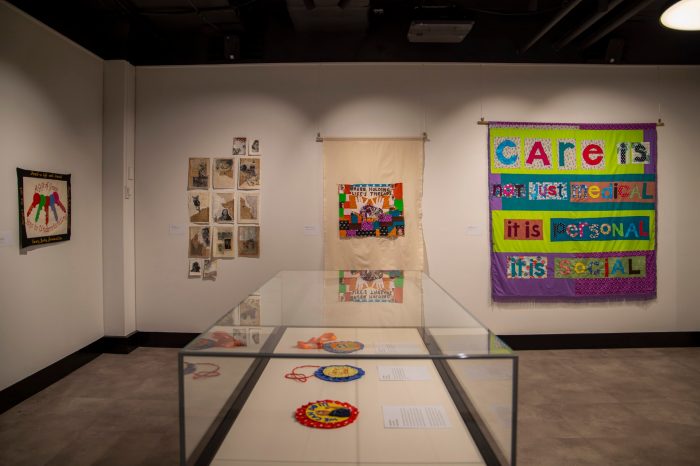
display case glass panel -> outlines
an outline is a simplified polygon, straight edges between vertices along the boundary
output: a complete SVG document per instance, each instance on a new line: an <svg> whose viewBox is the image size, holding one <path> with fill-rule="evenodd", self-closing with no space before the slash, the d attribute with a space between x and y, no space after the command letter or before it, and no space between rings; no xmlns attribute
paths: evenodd
<svg viewBox="0 0 700 466"><path fill-rule="evenodd" d="M515 464L517 401L517 356L428 276L418 271L283 271L274 276L180 351L181 464L248 465L306 465L310 464L355 465L440 465Z"/></svg>

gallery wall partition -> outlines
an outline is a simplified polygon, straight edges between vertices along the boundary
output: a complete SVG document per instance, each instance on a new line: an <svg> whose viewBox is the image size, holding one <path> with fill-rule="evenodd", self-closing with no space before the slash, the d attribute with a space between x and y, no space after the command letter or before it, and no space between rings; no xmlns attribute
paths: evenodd
<svg viewBox="0 0 700 466"><path fill-rule="evenodd" d="M137 67L136 160L138 172L136 217L138 329L146 331L198 331L245 296L269 275L282 269L317 269L322 266L323 174L321 144L314 141L317 134L353 138L414 137L426 132L422 209L426 271L486 325L501 334L534 333L587 333L698 330L700 321L692 303L699 297L691 279L698 257L691 232L700 222L700 215L692 205L693 173L699 169L700 162L693 154L693 136L700 117L691 102L698 102L700 71L697 67L639 67L437 64L326 64L199 67ZM489 240L488 127L476 124L482 118L493 121L620 123L654 122L661 116L666 125L658 130L658 160L657 278L656 298L645 300L630 299L589 303L547 302L495 303L491 297ZM187 245L178 232L186 215L181 170L189 157L216 157L229 154L232 132L257 135L265 140L265 193L261 206L263 256L258 260L238 257L221 265L216 283L188 280L183 259Z"/></svg>
<svg viewBox="0 0 700 466"><path fill-rule="evenodd" d="M0 265L0 390L5 388L89 344L103 336L102 293L101 178L102 92L102 60L72 43L5 3L0 1L0 136L2 143L0 170ZM23 186L31 192L23 215L37 228L28 235L41 244L20 249L17 168L28 170L29 176ZM70 179L70 202L67 187ZM32 209L33 200L39 201Z"/></svg>

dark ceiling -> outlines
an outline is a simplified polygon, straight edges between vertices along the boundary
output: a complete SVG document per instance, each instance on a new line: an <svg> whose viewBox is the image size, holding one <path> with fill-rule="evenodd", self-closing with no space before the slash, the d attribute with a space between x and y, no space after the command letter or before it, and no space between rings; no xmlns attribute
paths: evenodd
<svg viewBox="0 0 700 466"><path fill-rule="evenodd" d="M673 31L661 26L659 15L673 1L663 0L437 0L429 1L365 0L9 0L14 5L105 59L125 59L135 65L296 62L485 62L665 64L700 64L700 32ZM474 26L461 44L410 43L406 37L412 20L474 21Z"/></svg>

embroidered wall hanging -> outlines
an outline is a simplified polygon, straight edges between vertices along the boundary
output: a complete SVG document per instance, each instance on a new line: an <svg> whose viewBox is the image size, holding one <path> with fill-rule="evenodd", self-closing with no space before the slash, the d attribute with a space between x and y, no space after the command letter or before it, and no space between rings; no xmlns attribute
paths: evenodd
<svg viewBox="0 0 700 466"><path fill-rule="evenodd" d="M20 248L69 240L71 235L71 192L70 175L27 170L17 168L18 186Z"/></svg>
<svg viewBox="0 0 700 466"><path fill-rule="evenodd" d="M655 124L545 124L492 122L489 126L489 180L492 294L494 300L552 298L588 299L596 297L615 298L653 298L656 294L657 137Z"/></svg>
<svg viewBox="0 0 700 466"><path fill-rule="evenodd" d="M376 237L380 236L389 237L404 236L403 195L402 183L395 183L391 184L338 184L339 206L339 234L341 238L366 237Z"/></svg>

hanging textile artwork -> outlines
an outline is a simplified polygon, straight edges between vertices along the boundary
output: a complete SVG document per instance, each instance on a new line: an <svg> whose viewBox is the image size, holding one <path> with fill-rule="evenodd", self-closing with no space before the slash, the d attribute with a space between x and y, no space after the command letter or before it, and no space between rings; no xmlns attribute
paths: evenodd
<svg viewBox="0 0 700 466"><path fill-rule="evenodd" d="M391 237L404 236L403 196L402 183L392 184L338 184L339 206L339 234L341 238L386 236Z"/></svg>
<svg viewBox="0 0 700 466"><path fill-rule="evenodd" d="M21 169L17 167L19 208L19 226L20 248L70 240L71 234L71 175Z"/></svg>
<svg viewBox="0 0 700 466"><path fill-rule="evenodd" d="M656 294L656 269L657 137L655 124L544 124L491 122L489 126L489 180L492 295L494 300L552 298L583 300L594 298L653 298Z"/></svg>

